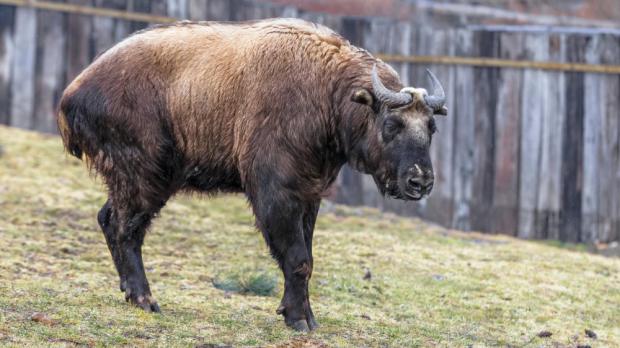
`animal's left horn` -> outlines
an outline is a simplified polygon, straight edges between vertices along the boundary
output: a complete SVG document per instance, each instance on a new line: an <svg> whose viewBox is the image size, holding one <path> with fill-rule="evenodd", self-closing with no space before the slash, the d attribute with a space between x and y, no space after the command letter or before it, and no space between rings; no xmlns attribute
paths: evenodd
<svg viewBox="0 0 620 348"><path fill-rule="evenodd" d="M446 100L445 92L441 84L435 75L431 71L426 69L432 89L433 90L432 95L428 95L424 98L427 105L435 111L438 111L442 110Z"/></svg>
<svg viewBox="0 0 620 348"><path fill-rule="evenodd" d="M394 92L385 87L381 81L380 77L379 77L376 64L374 64L372 72L372 84L375 95L381 102L386 104L389 108L396 108L404 106L409 104L413 101L413 97L410 93L398 92Z"/></svg>

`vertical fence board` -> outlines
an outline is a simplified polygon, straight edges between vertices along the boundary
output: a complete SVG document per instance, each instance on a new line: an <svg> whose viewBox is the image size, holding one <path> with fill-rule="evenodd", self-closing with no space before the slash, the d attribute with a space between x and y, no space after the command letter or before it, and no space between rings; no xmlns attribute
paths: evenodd
<svg viewBox="0 0 620 348"><path fill-rule="evenodd" d="M188 18L188 0L167 0L167 15L181 20Z"/></svg>
<svg viewBox="0 0 620 348"><path fill-rule="evenodd" d="M620 122L619 118L620 102L620 75L605 75L599 77L602 81L604 86L603 93L598 101L602 107L601 116L600 139L598 143L597 158L599 165L598 192L598 233L595 241L608 242L620 239L620 227L619 223L620 213L620 159ZM603 45L601 60L602 64L620 64L620 38L606 35L603 39Z"/></svg>
<svg viewBox="0 0 620 348"><path fill-rule="evenodd" d="M494 164L494 168L493 204L495 212L491 215L492 225L491 230L516 235L518 228L519 182L519 162L521 106L522 80L523 72L516 69L503 69L500 73L495 118L496 116L496 144ZM504 59L518 59L524 47L523 36L515 33L502 33L500 37L500 57Z"/></svg>
<svg viewBox="0 0 620 348"><path fill-rule="evenodd" d="M536 229L536 210L540 179L540 163L543 121L546 116L544 108L547 90L542 86L546 84L547 77L546 72L535 70L525 70L523 77L523 89L522 108L523 112L521 120L520 170L519 193L519 236L525 238L536 238L539 233ZM543 60L548 60L548 46L549 42L547 36L543 34L526 37L525 45L529 49L526 59Z"/></svg>
<svg viewBox="0 0 620 348"><path fill-rule="evenodd" d="M207 13L206 20L225 21L230 20L232 15L231 10L231 2L227 0L209 0L207 6Z"/></svg>
<svg viewBox="0 0 620 348"><path fill-rule="evenodd" d="M115 23L115 19L109 17L99 16L95 16L93 19L92 35L91 39L94 50L95 56L99 55L109 48L112 47L115 42L114 31ZM116 3L110 3L110 0L96 0L96 5L99 7L113 7Z"/></svg>
<svg viewBox="0 0 620 348"><path fill-rule="evenodd" d="M57 102L64 87L65 35L63 24L63 13L48 11L39 11L37 14L38 25L37 23L37 39L38 43L36 68L36 98L34 120L35 120L34 129L44 132L55 133L57 130L55 119L55 111Z"/></svg>
<svg viewBox="0 0 620 348"><path fill-rule="evenodd" d="M566 95L566 120L564 127L562 162L562 197L560 229L560 238L565 241L576 242L580 241L581 223L582 188L583 182L583 158L584 94L584 73L567 72ZM567 61L580 63L584 61L584 51L589 38L581 35L572 35L567 38Z"/></svg>
<svg viewBox="0 0 620 348"><path fill-rule="evenodd" d="M557 239L559 234L559 221L561 190L561 166L563 130L565 111L565 74L561 72L546 72L548 77L543 80L543 88L546 92L542 123L542 136L540 170L542 174L539 178L538 195L536 209L536 222L535 226L538 238L548 238ZM565 61L564 45L565 37L558 35L550 35L549 40L549 59L553 61Z"/></svg>
<svg viewBox="0 0 620 348"><path fill-rule="evenodd" d="M207 17L207 2L204 0L189 0L188 7L188 13L189 19L194 21L203 20Z"/></svg>
<svg viewBox="0 0 620 348"><path fill-rule="evenodd" d="M583 178L581 210L582 217L581 222L581 235L580 239L583 241L594 241L598 233L598 218L599 190L598 190L600 175L598 152L600 139L601 139L603 115L602 105L599 101L605 93L604 88L603 81L598 74L584 74L584 103L588 106L584 108L583 123L584 127L583 132ZM603 53L604 44L601 40L601 36L596 36L587 42L585 49L585 59L587 63L598 64Z"/></svg>
<svg viewBox="0 0 620 348"><path fill-rule="evenodd" d="M473 68L459 65L456 69L455 113L454 117L456 121L454 136L455 149L453 162L454 198L454 209L452 226L459 229L467 230L471 229L471 206L473 191L474 155L475 147L474 137L475 133L474 119L475 111L472 97L474 74ZM471 56L474 50L472 33L465 30L458 30L456 37L456 56Z"/></svg>
<svg viewBox="0 0 620 348"><path fill-rule="evenodd" d="M15 8L11 6L0 6L0 124L10 124L11 94L11 82L12 60L14 56L13 28L15 15Z"/></svg>
<svg viewBox="0 0 620 348"><path fill-rule="evenodd" d="M128 9L133 12L143 13L147 13L151 12L151 0L128 0ZM149 24L144 22L138 21L131 21L129 24L129 29L131 33L146 28Z"/></svg>
<svg viewBox="0 0 620 348"><path fill-rule="evenodd" d="M119 42L128 36L131 32L130 25L129 21L115 19L114 30L114 36L115 42ZM127 5L128 7L128 2L120 0L107 0L105 4L108 4L114 8L120 10L128 10Z"/></svg>
<svg viewBox="0 0 620 348"><path fill-rule="evenodd" d="M66 79L67 83L73 80L82 70L88 66L94 54L91 49L90 33L92 29L92 21L90 17L76 14L67 14L67 45L66 43L67 50L66 57L67 61L66 70ZM68 3L86 6L92 5L90 0L69 0Z"/></svg>
<svg viewBox="0 0 620 348"><path fill-rule="evenodd" d="M453 181L452 154L454 150L453 136L455 120L455 104L454 100L455 67L443 65L434 65L429 67L442 83L447 97L446 105L448 109L448 116L434 116L438 131L433 137L431 148L431 157L434 168L435 182L433 191L428 199L424 216L433 221L442 222L450 222L452 218L453 203L452 199ZM450 30L436 30L429 46L429 53L435 55L453 55L453 39L454 32ZM430 90L427 81L426 86Z"/></svg>
<svg viewBox="0 0 620 348"><path fill-rule="evenodd" d="M167 14L167 0L150 0L150 13L159 16L166 16Z"/></svg>
<svg viewBox="0 0 620 348"><path fill-rule="evenodd" d="M10 125L22 128L33 128L35 81L36 37L36 12L33 8L21 7L16 9L14 39L14 58L12 62L11 111L11 116Z"/></svg>
<svg viewBox="0 0 620 348"><path fill-rule="evenodd" d="M496 140L495 119L498 85L498 68L474 68L474 87L471 91L475 111L474 158L473 189L475 193L471 206L471 228L475 230L491 231L493 220L489 216L494 216L493 205L493 196L495 169L495 144ZM493 58L499 56L499 46L498 33L486 31L474 33L474 43L477 56Z"/></svg>

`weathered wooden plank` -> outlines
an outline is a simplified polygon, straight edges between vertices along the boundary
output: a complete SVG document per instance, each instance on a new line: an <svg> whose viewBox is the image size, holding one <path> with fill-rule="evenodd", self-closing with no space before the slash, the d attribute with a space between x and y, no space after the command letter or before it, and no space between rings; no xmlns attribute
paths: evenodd
<svg viewBox="0 0 620 348"><path fill-rule="evenodd" d="M584 106L583 125L583 174L581 212L581 233L580 240L588 242L596 241L599 229L598 209L599 201L599 187L600 173L598 151L602 134L603 106L599 101L605 93L602 76L597 74L584 74ZM585 59L587 63L599 64L605 48L600 36L595 36L587 42L585 49Z"/></svg>
<svg viewBox="0 0 620 348"><path fill-rule="evenodd" d="M413 40L412 49L412 54L417 56L424 55L428 55L433 44L434 29L428 26L417 26L411 35ZM428 66L424 64L415 64L409 70L409 78L410 84L417 86L423 86L426 82L426 69Z"/></svg>
<svg viewBox="0 0 620 348"><path fill-rule="evenodd" d="M91 47L90 34L92 30L92 22L91 17L73 14L67 14L66 17L67 22L66 26L67 30L67 34L66 38L67 42L66 49L67 47L66 57L67 61L66 70L66 79L67 83L73 80L84 68L88 66L94 55L94 50L91 52ZM80 5L92 5L91 0L67 0L68 3Z"/></svg>
<svg viewBox="0 0 620 348"><path fill-rule="evenodd" d="M128 10L139 13L151 13L151 0L129 0L128 6ZM139 21L130 21L129 28L130 32L134 32L146 28L148 25L148 23Z"/></svg>
<svg viewBox="0 0 620 348"><path fill-rule="evenodd" d="M207 16L207 2L204 0L188 0L188 16L190 20L198 21L206 18L210 20Z"/></svg>
<svg viewBox="0 0 620 348"><path fill-rule="evenodd" d="M55 118L55 112L57 103L65 84L64 78L65 46L65 34L63 26L63 14L58 12L46 11L41 10L37 14L37 39L38 43L36 68L36 87L35 92L36 98L34 118L34 129L40 131L50 133L57 133L57 128Z"/></svg>
<svg viewBox="0 0 620 348"><path fill-rule="evenodd" d="M231 2L227 0L208 0L207 4L206 17L207 20L222 21L227 21L232 19L232 13Z"/></svg>
<svg viewBox="0 0 620 348"><path fill-rule="evenodd" d="M14 58L11 63L12 67L11 106L11 119L9 124L16 127L31 129L33 125L34 108L35 78L36 40L36 10L24 7L16 8L14 42Z"/></svg>
<svg viewBox="0 0 620 348"><path fill-rule="evenodd" d="M547 77L546 72L525 70L523 77L522 115L520 127L521 139L519 195L519 229L518 236L524 238L536 238L540 236L536 229L536 217L537 201L541 176L540 167L542 136L542 127L543 121L546 116L544 106L548 92L543 86L547 85ZM534 34L526 38L525 43L527 49L527 59L544 60L548 58L548 48L549 42L546 34Z"/></svg>
<svg viewBox="0 0 620 348"><path fill-rule="evenodd" d="M546 73L547 77L543 81L543 89L546 93L545 102L543 106L542 133L540 163L540 171L537 202L536 209L536 218L535 229L539 238L557 239L559 235L561 189L562 151L563 128L566 104L565 97L565 74L560 72L550 72ZM565 61L564 45L566 37L554 34L549 37L549 59L555 61Z"/></svg>
<svg viewBox="0 0 620 348"><path fill-rule="evenodd" d="M603 89L600 100L594 101L601 104L601 123L597 153L597 158L599 171L598 186L598 232L594 240L602 242L609 242L620 239L620 128L619 112L620 108L620 76L608 75L600 76ZM605 35L600 38L602 43L600 61L604 64L618 64L620 60L620 37Z"/></svg>
<svg viewBox="0 0 620 348"><path fill-rule="evenodd" d="M497 68L474 68L474 87L471 91L475 112L474 118L475 124L474 144L475 148L474 157L474 169L473 188L474 194L471 207L471 229L486 231L492 230L493 219L489 216L494 216L493 201L495 170L496 115L498 83L499 72ZM497 33L489 31L474 32L474 43L478 56L485 57L499 57L499 37Z"/></svg>
<svg viewBox="0 0 620 348"><path fill-rule="evenodd" d="M564 241L577 242L581 240L581 213L583 178L583 146L584 136L583 132L584 120L584 78L583 73L567 73L566 87L566 121L563 128L562 177L562 194L559 238ZM570 35L567 39L567 61L572 62L584 62L584 51L589 38L581 35Z"/></svg>
<svg viewBox="0 0 620 348"><path fill-rule="evenodd" d="M519 160L520 138L520 122L522 110L521 98L523 83L523 72L516 69L503 69L500 73L498 85L497 102L495 116L495 133L496 139L495 146L493 196L493 207L494 212L489 218L492 224L490 228L493 231L516 235L518 230L519 189ZM499 38L500 42L500 50L499 54L502 59L518 59L524 50L524 35L512 33L502 33Z"/></svg>
<svg viewBox="0 0 620 348"><path fill-rule="evenodd" d="M114 31L115 23L115 19L101 16L93 16L92 33L91 38L95 56L99 55L109 48L112 47L115 42ZM116 5L116 1L104 0L96 0L94 4L98 7L112 7Z"/></svg>
<svg viewBox="0 0 620 348"><path fill-rule="evenodd" d="M475 133L475 113L472 92L475 88L473 81L474 73L473 68L460 66L456 70L456 89L454 107L455 128L454 137L454 163L453 167L454 193L454 210L452 222L452 227L468 231L471 227L471 216L470 205L472 200L473 190L474 157L475 147L474 137ZM456 55L471 56L474 51L472 32L462 29L458 29L456 35Z"/></svg>
<svg viewBox="0 0 620 348"><path fill-rule="evenodd" d="M168 16L180 19L185 19L189 18L188 15L188 0L167 0L167 14Z"/></svg>
<svg viewBox="0 0 620 348"><path fill-rule="evenodd" d="M435 120L438 131L433 137L430 151L435 175L435 182L433 191L427 200L424 212L424 217L444 225L450 225L452 221L453 202L452 198L453 188L453 168L452 163L454 147L454 136L455 116L454 112L455 100L455 67L440 65L428 66L423 66L430 69L440 80L444 88L447 97L448 117L436 116ZM454 30L436 30L433 34L433 38L430 42L428 54L439 55L454 55ZM422 79L413 83L430 89L428 82Z"/></svg>
<svg viewBox="0 0 620 348"><path fill-rule="evenodd" d="M114 41L119 42L131 34L130 21L116 19L114 27ZM129 11L128 7L129 3L127 1L117 0L109 0L110 2L114 1L114 8L121 10L127 10Z"/></svg>
<svg viewBox="0 0 620 348"><path fill-rule="evenodd" d="M150 12L151 14L163 16L167 15L167 0L150 0Z"/></svg>
<svg viewBox="0 0 620 348"><path fill-rule="evenodd" d="M12 60L14 57L14 52L13 29L15 14L15 8L11 6L0 6L0 124L10 124L11 94L11 82Z"/></svg>

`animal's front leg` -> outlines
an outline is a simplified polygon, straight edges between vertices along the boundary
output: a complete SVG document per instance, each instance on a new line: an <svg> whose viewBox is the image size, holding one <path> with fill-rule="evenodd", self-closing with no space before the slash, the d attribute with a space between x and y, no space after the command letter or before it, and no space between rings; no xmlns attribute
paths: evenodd
<svg viewBox="0 0 620 348"><path fill-rule="evenodd" d="M281 303L277 310L277 314L282 314L287 325L298 331L308 331L313 329L317 326L310 308L308 289L308 284L312 270L312 261L306 242L304 230L304 221L305 204L298 202L291 198L275 201L274 197L282 197L281 193L277 195L260 195L253 203L254 210L257 218L257 223L263 234L271 250L273 256L279 264L285 278L284 293Z"/></svg>
<svg viewBox="0 0 620 348"><path fill-rule="evenodd" d="M303 226L304 238L310 262L310 269L312 273L313 267L313 255L312 251L313 235L315 224L319 209L320 205L320 199L307 204L305 207L303 221ZM312 310L308 304L308 323L311 329L317 328L319 326L314 317ZM306 295L309 296L308 286L309 286L309 279L306 283ZM312 274L311 272L308 278L310 279ZM309 302L309 297L308 297L307 301Z"/></svg>

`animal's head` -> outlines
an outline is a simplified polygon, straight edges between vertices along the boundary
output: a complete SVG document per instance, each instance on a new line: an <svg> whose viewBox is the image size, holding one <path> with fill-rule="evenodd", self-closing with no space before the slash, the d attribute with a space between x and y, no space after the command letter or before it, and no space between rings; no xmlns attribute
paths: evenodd
<svg viewBox="0 0 620 348"><path fill-rule="evenodd" d="M374 119L367 126L362 144L358 160L365 170L372 175L381 193L398 199L411 200L419 200L432 191L434 180L434 174L429 152L432 137L436 130L434 115L447 115L447 109L444 105L446 99L443 88L437 78L427 69L433 92L429 94L425 89L408 87L398 91L393 91L385 87L379 76L375 65L372 72L372 91L362 88L353 92L352 101L366 105L373 109Z"/></svg>

